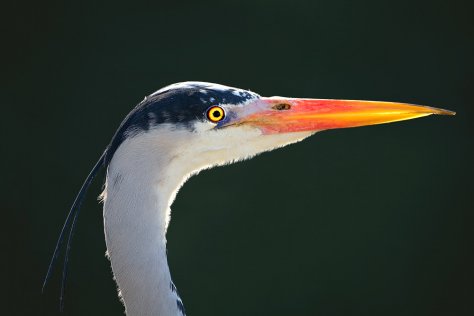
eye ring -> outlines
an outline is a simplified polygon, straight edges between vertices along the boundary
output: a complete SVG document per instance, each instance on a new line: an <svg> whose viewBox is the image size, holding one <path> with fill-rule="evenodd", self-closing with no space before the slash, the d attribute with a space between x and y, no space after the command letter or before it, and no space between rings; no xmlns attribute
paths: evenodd
<svg viewBox="0 0 474 316"><path fill-rule="evenodd" d="M216 123L223 120L225 117L225 113L224 109L218 106L212 106L207 110L206 115L208 120L214 123Z"/></svg>

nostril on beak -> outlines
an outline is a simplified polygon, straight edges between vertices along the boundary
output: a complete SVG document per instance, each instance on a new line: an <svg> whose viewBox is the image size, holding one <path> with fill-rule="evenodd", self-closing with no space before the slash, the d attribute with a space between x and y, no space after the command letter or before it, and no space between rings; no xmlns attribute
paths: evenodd
<svg viewBox="0 0 474 316"><path fill-rule="evenodd" d="M274 105L273 104L272 109L280 111L285 110L289 110L291 107L291 105L286 103L279 103Z"/></svg>

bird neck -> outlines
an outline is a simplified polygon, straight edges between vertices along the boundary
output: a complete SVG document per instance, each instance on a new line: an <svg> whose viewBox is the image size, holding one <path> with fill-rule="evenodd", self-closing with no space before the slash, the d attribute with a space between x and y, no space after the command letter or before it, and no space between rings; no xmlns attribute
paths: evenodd
<svg viewBox="0 0 474 316"><path fill-rule="evenodd" d="M180 129L172 125L161 124L161 127L156 127L138 135L132 135L125 139L114 153L107 170L106 185L102 196L104 201L104 226L107 249L116 281L128 315L154 315L167 316L184 315L183 305L172 283L166 257L166 232L170 217L170 207L180 186L194 173L214 165L221 165L250 157L258 153L298 141L310 135L310 132L268 135L257 142L250 142L261 133L254 129L229 131L213 134L213 141L209 143L208 134L191 133L186 129ZM239 146L228 147L229 140Z"/></svg>
<svg viewBox="0 0 474 316"><path fill-rule="evenodd" d="M117 151L108 167L105 190L103 194L104 204L104 227L107 250L111 263L113 272L127 315L152 315L169 316L184 315L183 305L172 282L166 256L166 232L170 216L170 206L178 189L189 175L189 170L182 170L170 166L173 162L173 156L162 152L158 154L149 148L143 150L144 144L140 142L126 141ZM173 171L172 175L169 170Z"/></svg>

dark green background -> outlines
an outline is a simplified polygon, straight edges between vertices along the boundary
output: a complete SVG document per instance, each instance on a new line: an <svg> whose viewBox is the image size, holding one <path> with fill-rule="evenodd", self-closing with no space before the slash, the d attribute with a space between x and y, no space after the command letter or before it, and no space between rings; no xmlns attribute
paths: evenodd
<svg viewBox="0 0 474 316"><path fill-rule="evenodd" d="M44 296L40 294L42 280L64 217L79 187L124 116L144 96L165 85L184 80L202 80L251 89L263 95L403 101L457 110L457 117L432 117L386 125L322 132L304 142L227 167L202 172L183 187L174 204L168 237L169 264L189 315L474 315L473 197L474 11L470 1L322 1L197 1L192 3L147 1L130 5L122 1L69 3L36 1L11 3L3 10L6 34L2 38L2 166L3 280L2 315L57 315L60 274L57 270ZM101 207L95 200L103 182L101 172L84 205L73 244L64 315L122 315L123 309L117 297L105 251Z"/></svg>

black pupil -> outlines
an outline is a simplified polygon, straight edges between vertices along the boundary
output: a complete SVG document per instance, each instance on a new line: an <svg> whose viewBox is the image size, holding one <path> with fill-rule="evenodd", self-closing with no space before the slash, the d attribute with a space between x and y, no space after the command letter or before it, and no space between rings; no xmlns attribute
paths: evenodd
<svg viewBox="0 0 474 316"><path fill-rule="evenodd" d="M212 116L215 118L219 118L221 115L219 111L218 110L214 110L212 113Z"/></svg>

